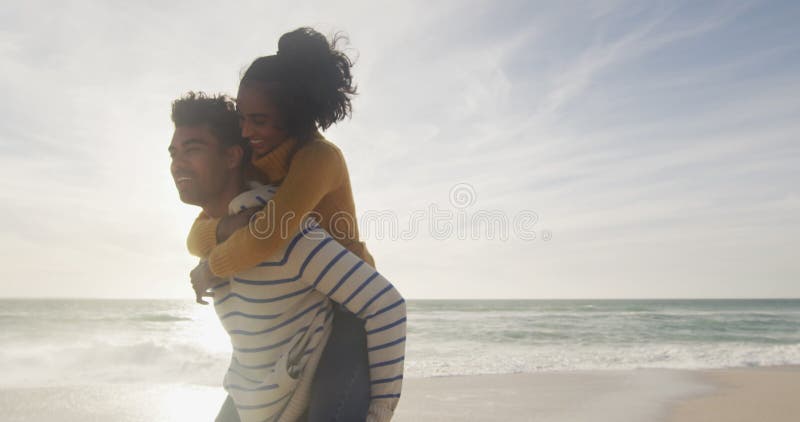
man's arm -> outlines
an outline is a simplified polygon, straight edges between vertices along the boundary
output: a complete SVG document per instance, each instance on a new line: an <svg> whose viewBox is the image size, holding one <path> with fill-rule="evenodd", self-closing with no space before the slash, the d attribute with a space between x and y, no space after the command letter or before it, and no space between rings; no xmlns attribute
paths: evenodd
<svg viewBox="0 0 800 422"><path fill-rule="evenodd" d="M367 421L389 421L399 401L402 386L406 333L406 308L404 299L390 282L360 258L342 246L321 229L316 229L313 238L308 237L303 240L324 244L324 254L321 250L317 255L326 262L319 274L301 280L343 306L365 322L371 387L371 397Z"/></svg>

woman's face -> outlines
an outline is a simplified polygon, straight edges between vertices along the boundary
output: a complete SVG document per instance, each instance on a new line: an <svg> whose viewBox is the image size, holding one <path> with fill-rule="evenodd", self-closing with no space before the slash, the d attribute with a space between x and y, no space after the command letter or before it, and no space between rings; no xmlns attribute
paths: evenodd
<svg viewBox="0 0 800 422"><path fill-rule="evenodd" d="M281 124L281 119L276 108L266 94L266 86L259 82L245 82L240 85L237 98L237 105L243 137L249 140L253 153L254 158L260 158L286 140L288 136Z"/></svg>

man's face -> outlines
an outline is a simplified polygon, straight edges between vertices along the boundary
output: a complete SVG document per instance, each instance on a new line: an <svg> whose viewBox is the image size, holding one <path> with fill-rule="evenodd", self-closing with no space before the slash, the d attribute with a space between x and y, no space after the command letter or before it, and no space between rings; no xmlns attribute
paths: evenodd
<svg viewBox="0 0 800 422"><path fill-rule="evenodd" d="M171 172L181 199L185 203L204 207L222 192L230 175L231 163L231 154L227 151L231 148L223 148L216 136L212 134L207 125L198 126L182 126L176 127L169 149L171 160Z"/></svg>

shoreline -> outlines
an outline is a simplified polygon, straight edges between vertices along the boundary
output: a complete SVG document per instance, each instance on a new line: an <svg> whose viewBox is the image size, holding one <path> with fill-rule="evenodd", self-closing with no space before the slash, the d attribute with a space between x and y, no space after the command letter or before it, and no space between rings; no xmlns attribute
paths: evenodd
<svg viewBox="0 0 800 422"><path fill-rule="evenodd" d="M520 421L571 422L606 420L618 422L650 422L741 421L766 420L778 422L800 420L800 400L795 399L800 388L800 365L740 368L685 370L677 369L586 370L490 375L466 375L408 378L404 382L403 395L392 421ZM72 421L95 420L136 421L213 420L226 394L221 387L178 384L119 383L87 385L39 387L0 387L0 408L4 408L4 421L49 420Z"/></svg>
<svg viewBox="0 0 800 422"><path fill-rule="evenodd" d="M654 421L673 422L744 421L765 420L779 422L800 420L800 401L795 398L800 388L800 364L775 366L719 368L715 369L650 369L557 371L496 375L445 376L423 378L411 378L404 381L404 392L394 420L402 421L429 420L443 421L470 420L522 421L529 420L557 422L603 420L650 422Z"/></svg>
<svg viewBox="0 0 800 422"><path fill-rule="evenodd" d="M612 420L616 422L642 422L665 421L672 403L707 392L709 387L695 378L687 371L667 369L632 369L628 370L584 370L492 375L449 376L426 378L410 378L404 381L403 395L393 421L523 421L572 422L602 420Z"/></svg>

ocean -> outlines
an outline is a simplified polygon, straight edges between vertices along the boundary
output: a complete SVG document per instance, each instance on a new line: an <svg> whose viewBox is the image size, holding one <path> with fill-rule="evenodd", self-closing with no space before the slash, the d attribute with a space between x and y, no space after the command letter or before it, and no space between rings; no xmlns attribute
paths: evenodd
<svg viewBox="0 0 800 422"><path fill-rule="evenodd" d="M544 372L549 371L606 370L646 368L698 369L800 364L800 300L409 300L406 377ZM39 300L13 299L0 302L0 388L27 388L134 383L160 384L175 383L203 386L219 386L229 360L231 346L211 307L180 300Z"/></svg>

